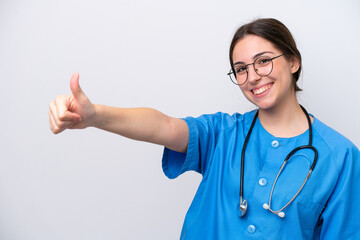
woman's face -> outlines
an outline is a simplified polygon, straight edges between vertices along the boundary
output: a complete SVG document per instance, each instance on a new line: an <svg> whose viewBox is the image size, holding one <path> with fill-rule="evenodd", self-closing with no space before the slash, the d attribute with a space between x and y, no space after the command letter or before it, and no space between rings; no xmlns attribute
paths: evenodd
<svg viewBox="0 0 360 240"><path fill-rule="evenodd" d="M255 71L253 65L248 65L248 75L247 80L240 88L247 99L261 109L265 110L272 109L288 101L296 99L292 74L297 71L299 67L299 62L295 59L288 61L284 55L273 60L273 69L269 76L261 77ZM256 57L261 56L267 56L272 58L280 55L284 53L274 47L272 43L265 39L255 35L247 35L236 43L233 52L233 61L234 65L238 63L244 64L253 63Z"/></svg>

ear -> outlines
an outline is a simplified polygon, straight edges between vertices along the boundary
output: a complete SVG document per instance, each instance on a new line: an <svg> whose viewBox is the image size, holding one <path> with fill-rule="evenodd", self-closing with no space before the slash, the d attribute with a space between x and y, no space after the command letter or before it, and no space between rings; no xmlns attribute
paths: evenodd
<svg viewBox="0 0 360 240"><path fill-rule="evenodd" d="M290 61L289 59L291 70L291 72L292 74L298 71L300 67L300 60L299 62L298 58L294 57L291 57Z"/></svg>

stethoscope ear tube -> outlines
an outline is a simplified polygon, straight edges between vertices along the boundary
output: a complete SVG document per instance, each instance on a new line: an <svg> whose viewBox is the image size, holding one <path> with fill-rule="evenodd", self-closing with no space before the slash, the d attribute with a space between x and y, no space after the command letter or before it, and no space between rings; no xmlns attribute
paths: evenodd
<svg viewBox="0 0 360 240"><path fill-rule="evenodd" d="M297 147L290 152L285 159L284 162L287 162L291 157L293 155L298 151L304 149L309 149L313 150L314 154L314 159L310 168L311 172L313 170L316 164L318 156L318 152L316 148L310 145L305 145Z"/></svg>
<svg viewBox="0 0 360 240"><path fill-rule="evenodd" d="M305 145L304 146L300 146L294 149L288 154L281 167L277 175L273 184L269 198L269 201L263 205L263 208L277 215L282 218L286 215L283 211L287 206L291 204L299 194L303 188L310 177L313 170L316 164L318 154L317 150L313 146ZM292 198L280 209L279 210L275 210L271 209L271 202L274 188L280 175L291 156L295 154L298 151L303 149L310 149L314 151L314 159L312 164L306 177L301 186Z"/></svg>

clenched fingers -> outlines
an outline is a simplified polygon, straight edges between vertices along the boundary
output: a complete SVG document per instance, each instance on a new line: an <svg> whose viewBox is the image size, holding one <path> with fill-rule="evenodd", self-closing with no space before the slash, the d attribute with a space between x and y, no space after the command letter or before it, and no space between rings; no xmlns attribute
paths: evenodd
<svg viewBox="0 0 360 240"><path fill-rule="evenodd" d="M56 134L61 132L66 129L71 127L75 124L79 122L81 118L79 114L70 112L68 108L68 101L69 97L67 96L58 96L55 101L51 102L49 106L49 121L52 132Z"/></svg>

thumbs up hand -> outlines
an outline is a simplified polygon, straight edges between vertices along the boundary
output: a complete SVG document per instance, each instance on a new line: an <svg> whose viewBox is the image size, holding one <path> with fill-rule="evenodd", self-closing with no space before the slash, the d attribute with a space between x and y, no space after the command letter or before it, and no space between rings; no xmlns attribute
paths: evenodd
<svg viewBox="0 0 360 240"><path fill-rule="evenodd" d="M91 126L92 123L95 116L95 107L90 101L79 86L79 74L75 72L72 76L70 83L70 87L73 95L65 95L57 96L55 100L49 104L49 115L50 127L53 133L57 134L67 129L80 129L85 128Z"/></svg>

